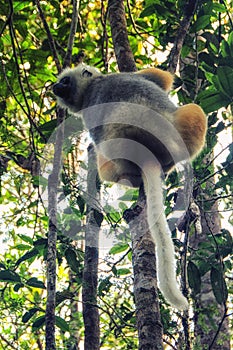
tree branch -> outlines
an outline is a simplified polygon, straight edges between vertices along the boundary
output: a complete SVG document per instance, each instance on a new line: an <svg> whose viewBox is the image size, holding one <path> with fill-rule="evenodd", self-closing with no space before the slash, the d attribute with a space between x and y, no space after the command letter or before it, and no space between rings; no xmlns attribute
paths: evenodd
<svg viewBox="0 0 233 350"><path fill-rule="evenodd" d="M169 56L168 72L175 73L176 71L180 56L182 47L189 28L198 3L198 0L189 0L186 5L185 8L184 13L184 17L181 22L176 37L173 47Z"/></svg>

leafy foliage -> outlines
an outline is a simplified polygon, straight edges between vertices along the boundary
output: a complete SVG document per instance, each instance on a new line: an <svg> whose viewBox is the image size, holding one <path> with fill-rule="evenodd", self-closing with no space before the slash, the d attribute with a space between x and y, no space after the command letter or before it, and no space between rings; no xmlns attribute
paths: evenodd
<svg viewBox="0 0 233 350"><path fill-rule="evenodd" d="M50 42L34 1L8 1L0 0L0 47L1 51L0 98L0 208L2 215L0 223L1 236L0 267L1 306L0 317L2 321L0 347L4 349L8 343L18 349L43 349L44 335L46 284L45 263L47 256L47 244L48 222L46 203L40 191L47 187L47 179L41 176L39 165L47 162L44 146L50 144L57 124L54 97L51 91L51 85L56 79L57 72ZM221 2L206 0L198 2L198 6L182 48L179 73L174 86L180 103L197 102L209 115L209 125L206 148L194 163L194 199L205 213L209 212L215 203L223 203L223 209L229 212L232 208L231 196L232 192L233 151L232 140L228 142L225 152L219 151L214 160L218 165L214 167L212 160L206 161L223 134L232 127L233 95L233 42L232 21L230 17L230 1ZM82 144L82 124L77 120L75 139L70 136L64 148L64 164L62 178L63 193L60 193L59 202L61 207L65 198L70 207L59 214L60 229L57 245L58 282L56 304L57 348L66 348L77 324L79 336L83 340L83 322L79 305L83 268L83 238L88 200L85 196L85 163L82 150L77 151ZM135 312L133 303L131 255L128 230L122 218L124 210L134 204L138 193L134 190L129 190L119 197L119 206L106 205L102 212L95 210L96 223L103 223L104 231L118 239L111 246L100 264L100 277L98 289L101 327L101 345L107 349L137 349ZM138 68L150 65L160 65L166 69L168 52L175 40L187 1L130 0L127 9L127 25L130 42ZM210 230L205 232L206 240L199 243L197 248L189 252L188 280L192 298L196 298L201 290L201 278L209 272L213 292L218 304L226 304L229 286L229 273L232 269L231 255L233 250L232 237L229 231L224 229L215 236ZM80 4L78 25L72 57L73 64L77 63L80 53L85 50L85 62L94 65L104 71L117 71L109 24L106 19L107 1L82 0ZM64 61L69 36L72 13L72 2L54 0L41 2L42 10L52 35L60 62ZM168 343L182 336L181 324L174 322L173 312L162 304L161 310L165 336ZM179 177L173 172L168 180L167 213L171 211L176 202ZM195 220L190 217L188 230L192 236L195 232ZM218 176L212 188L206 185ZM161 61L158 53L165 52ZM107 188L102 191L107 197ZM72 230L73 236L66 235Z"/></svg>

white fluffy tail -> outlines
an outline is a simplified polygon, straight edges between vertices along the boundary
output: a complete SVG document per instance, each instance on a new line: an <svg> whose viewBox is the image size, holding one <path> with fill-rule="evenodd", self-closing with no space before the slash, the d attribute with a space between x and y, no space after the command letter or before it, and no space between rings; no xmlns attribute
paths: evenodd
<svg viewBox="0 0 233 350"><path fill-rule="evenodd" d="M160 290L169 303L176 308L180 310L184 310L188 308L188 304L187 300L180 291L176 278L176 267L175 252L170 230L168 226L164 211L161 172L160 166L149 163L143 167L144 174L143 177L145 191L147 199L147 213L149 228L156 247L157 272L159 285Z"/></svg>

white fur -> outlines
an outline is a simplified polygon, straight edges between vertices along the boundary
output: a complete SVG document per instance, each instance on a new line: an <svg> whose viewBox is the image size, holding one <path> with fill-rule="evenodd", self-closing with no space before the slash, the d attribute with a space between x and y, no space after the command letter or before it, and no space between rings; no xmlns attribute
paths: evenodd
<svg viewBox="0 0 233 350"><path fill-rule="evenodd" d="M149 228L156 247L156 258L159 287L164 296L170 304L180 310L184 310L188 308L188 304L187 300L180 291L176 278L176 266L175 253L170 230L168 226L162 203L163 203L163 195L162 186L161 171L159 166L152 166L150 163L145 165L143 169L144 173L143 179L147 200L147 212Z"/></svg>

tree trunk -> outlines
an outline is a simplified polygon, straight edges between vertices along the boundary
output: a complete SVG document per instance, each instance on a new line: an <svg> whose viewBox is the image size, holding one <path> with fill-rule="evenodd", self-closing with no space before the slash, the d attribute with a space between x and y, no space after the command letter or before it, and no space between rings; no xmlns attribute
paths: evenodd
<svg viewBox="0 0 233 350"><path fill-rule="evenodd" d="M57 253L56 249L57 235L57 201L59 178L60 173L61 169L62 149L64 137L64 121L65 115L64 110L58 109L57 116L58 114L58 122L57 120L58 127L56 135L56 140L54 150L53 168L48 180L48 209L49 223L48 242L47 265L47 293L46 312L45 316L46 332L46 350L56 350L55 333L55 315L56 293L56 259Z"/></svg>
<svg viewBox="0 0 233 350"><path fill-rule="evenodd" d="M141 191L139 198L138 205L133 209L125 211L124 216L129 225L132 239L133 262L134 278L134 291L139 342L139 350L162 350L163 348L162 341L163 331L160 314L158 298L156 272L155 247L154 243L148 229L147 216L141 211L145 206L145 194Z"/></svg>
<svg viewBox="0 0 233 350"><path fill-rule="evenodd" d="M100 344L99 313L97 303L98 266L99 246L99 231L102 220L101 214L89 204L87 210L87 220L85 236L85 255L84 260L83 283L82 295L83 305L83 314L85 330L84 350L99 350ZM99 197L100 185L97 173L95 152L92 144L88 149L88 168L87 191L90 195L92 199L98 201Z"/></svg>
<svg viewBox="0 0 233 350"><path fill-rule="evenodd" d="M128 36L126 20L124 2L123 0L109 0L108 5L109 15L109 19L110 23L114 49L119 69L122 72L132 72L137 70L136 67L133 54L129 43Z"/></svg>

